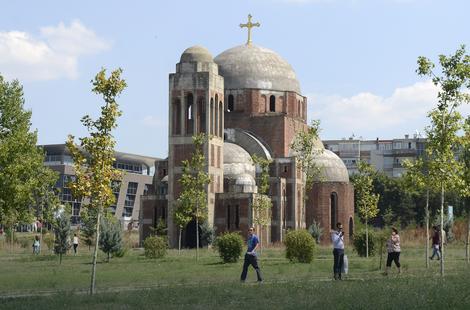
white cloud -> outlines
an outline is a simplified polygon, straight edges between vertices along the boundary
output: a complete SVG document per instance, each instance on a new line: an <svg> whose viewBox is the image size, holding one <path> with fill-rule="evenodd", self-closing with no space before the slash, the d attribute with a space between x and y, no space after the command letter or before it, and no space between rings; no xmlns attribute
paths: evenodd
<svg viewBox="0 0 470 310"><path fill-rule="evenodd" d="M411 86L396 88L390 97L382 97L369 92L363 92L351 97L344 97L336 95L309 95L309 114L312 119L320 118L323 130L322 135L329 139L338 139L349 136L353 133L361 135L366 139L371 139L377 137L385 138L400 137L404 134L412 134L417 130L422 131L427 124L426 115L437 103L436 97L438 90L430 81L416 83Z"/></svg>
<svg viewBox="0 0 470 310"><path fill-rule="evenodd" d="M55 27L47 27L41 28L38 38L28 33L19 31L0 31L0 73L9 78L18 78L24 80L47 80L64 78L75 79L78 75L78 61L81 56L95 54L110 48L110 43L98 37L92 30L87 28L79 21L75 19L68 27L62 23Z"/></svg>

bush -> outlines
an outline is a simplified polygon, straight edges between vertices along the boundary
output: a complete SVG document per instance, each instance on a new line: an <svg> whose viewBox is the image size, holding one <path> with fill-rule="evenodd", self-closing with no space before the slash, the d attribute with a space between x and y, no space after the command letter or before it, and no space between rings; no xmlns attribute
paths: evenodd
<svg viewBox="0 0 470 310"><path fill-rule="evenodd" d="M101 223L101 232L99 238L99 248L107 254L107 261L109 262L111 254L114 256L119 252L122 251L123 246L122 239L122 229L119 221L114 218L103 217Z"/></svg>
<svg viewBox="0 0 470 310"><path fill-rule="evenodd" d="M123 247L117 251L113 253L113 257L121 258L125 256L126 255L127 255L129 249L127 247Z"/></svg>
<svg viewBox="0 0 470 310"><path fill-rule="evenodd" d="M206 246L212 245L213 241L214 243L215 235L215 229L209 225L207 221L205 222L203 222L200 226L200 236L201 246L205 247Z"/></svg>
<svg viewBox="0 0 470 310"><path fill-rule="evenodd" d="M226 233L216 238L215 242L215 246L218 251L220 256L224 263L232 263L237 262L242 254L243 248L244 243L242 238L239 233L231 232L233 233Z"/></svg>
<svg viewBox="0 0 470 310"><path fill-rule="evenodd" d="M323 229L320 224L314 220L312 224L312 225L309 226L308 230L318 245L320 242L321 238L323 234Z"/></svg>
<svg viewBox="0 0 470 310"><path fill-rule="evenodd" d="M145 251L144 253L145 257L153 259L159 258L163 258L166 254L168 246L168 244L166 238L158 236L149 236L151 237L147 237L144 241L144 247Z"/></svg>
<svg viewBox="0 0 470 310"><path fill-rule="evenodd" d="M366 255L366 234L365 230L361 230L354 235L354 237L353 241L354 247L359 256L365 257ZM369 230L369 256L374 256L376 252L378 240L376 232L373 230Z"/></svg>
<svg viewBox="0 0 470 310"><path fill-rule="evenodd" d="M315 241L311 234L306 230L296 230L294 231L289 231L284 242L286 247L286 258L292 261L297 261L303 263L312 263L315 246Z"/></svg>

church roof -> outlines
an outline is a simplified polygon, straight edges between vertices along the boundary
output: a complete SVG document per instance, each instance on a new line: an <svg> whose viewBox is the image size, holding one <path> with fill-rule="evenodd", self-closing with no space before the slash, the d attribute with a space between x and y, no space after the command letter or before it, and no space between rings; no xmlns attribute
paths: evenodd
<svg viewBox="0 0 470 310"><path fill-rule="evenodd" d="M219 74L223 76L226 89L244 89L248 88L273 90L282 91L292 91L300 94L300 86L295 73L290 64L272 50L251 44L247 45L242 45L231 48L223 52L213 60L219 65Z"/></svg>
<svg viewBox="0 0 470 310"><path fill-rule="evenodd" d="M319 177L315 178L315 181L324 182L349 182L349 178L348 171L343 161L333 152L329 150L325 149L321 153L314 156L315 164L319 166L321 172Z"/></svg>
<svg viewBox="0 0 470 310"><path fill-rule="evenodd" d="M198 45L187 48L184 52L183 52L180 59L180 63L187 62L213 62L213 58L209 51L204 47Z"/></svg>

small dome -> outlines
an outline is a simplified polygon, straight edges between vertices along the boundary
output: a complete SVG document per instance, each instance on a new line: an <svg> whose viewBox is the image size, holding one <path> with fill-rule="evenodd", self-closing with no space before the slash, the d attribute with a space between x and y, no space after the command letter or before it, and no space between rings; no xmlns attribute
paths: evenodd
<svg viewBox="0 0 470 310"><path fill-rule="evenodd" d="M315 163L320 167L321 175L314 181L323 182L349 182L349 178L348 171L343 161L333 152L329 150L324 149L321 153L315 156Z"/></svg>
<svg viewBox="0 0 470 310"><path fill-rule="evenodd" d="M224 182L228 186L226 190L233 193L257 193L257 188L255 178L255 167L249 153L239 145L233 143L225 142L224 145Z"/></svg>
<svg viewBox="0 0 470 310"><path fill-rule="evenodd" d="M180 63L187 62L213 62L213 58L209 51L204 47L200 46L192 46L194 47L187 48L183 53L181 56Z"/></svg>
<svg viewBox="0 0 470 310"><path fill-rule="evenodd" d="M245 149L233 143L224 142L224 146L223 154L224 156L224 176L230 178L235 178L240 175L245 174L255 176L255 168L250 155Z"/></svg>
<svg viewBox="0 0 470 310"><path fill-rule="evenodd" d="M300 86L295 73L290 64L275 52L265 48L250 44L237 46L227 50L217 56L214 60L219 66L219 72L224 78L224 84L226 89L259 89L283 91L292 91L300 94Z"/></svg>
<svg viewBox="0 0 470 310"><path fill-rule="evenodd" d="M235 181L235 185L244 186L256 186L256 182L252 176L248 174L242 174L237 177Z"/></svg>

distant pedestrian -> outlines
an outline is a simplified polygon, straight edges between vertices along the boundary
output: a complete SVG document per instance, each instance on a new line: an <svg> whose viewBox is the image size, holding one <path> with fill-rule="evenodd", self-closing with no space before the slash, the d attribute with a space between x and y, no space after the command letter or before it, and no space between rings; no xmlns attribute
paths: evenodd
<svg viewBox="0 0 470 310"><path fill-rule="evenodd" d="M391 238L387 241L387 248L388 254L385 272L385 275L388 275L389 270L393 261L394 261L399 273L401 273L400 255L401 251L400 242L400 237L396 228L392 228Z"/></svg>
<svg viewBox="0 0 470 310"><path fill-rule="evenodd" d="M79 239L77 235L78 234L74 234L73 239L73 243L72 241L73 245L74 255L78 254L77 253L77 249L79 244Z"/></svg>
<svg viewBox="0 0 470 310"><path fill-rule="evenodd" d="M38 255L40 251L40 240L38 235L36 235L33 242L33 254L34 254Z"/></svg>
<svg viewBox="0 0 470 310"><path fill-rule="evenodd" d="M432 241L432 245L433 253L431 257L428 257L432 260L437 254L437 260L440 260L441 258L441 251L440 253L441 247L441 238L438 227L437 226L433 226L433 230L434 230L432 237L431 236Z"/></svg>
<svg viewBox="0 0 470 310"><path fill-rule="evenodd" d="M248 231L247 247L247 251L244 258L244 263L242 272L241 277L241 282L245 282L247 275L248 268L251 264L256 271L257 277L257 281L262 283L262 278L259 266L258 265L256 250L259 245L259 241L258 237L254 233L254 227L250 227Z"/></svg>
<svg viewBox="0 0 470 310"><path fill-rule="evenodd" d="M336 280L342 280L342 272L344 261L344 235L343 228L342 224L339 222L336 224L337 230L331 233L331 238L333 245L334 266L333 264L334 278Z"/></svg>

